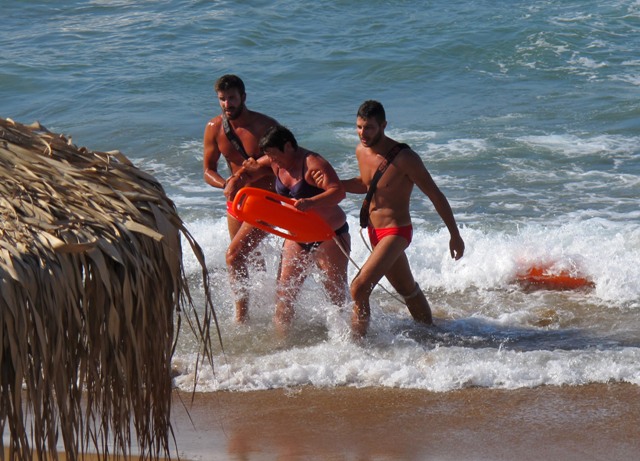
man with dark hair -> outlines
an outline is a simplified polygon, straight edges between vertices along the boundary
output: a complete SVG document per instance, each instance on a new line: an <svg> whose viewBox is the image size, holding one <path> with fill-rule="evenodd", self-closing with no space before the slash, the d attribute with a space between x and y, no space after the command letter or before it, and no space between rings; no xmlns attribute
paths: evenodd
<svg viewBox="0 0 640 461"><path fill-rule="evenodd" d="M247 158L258 159L261 155L259 141L269 128L278 124L276 120L263 114L249 110L246 106L245 84L237 75L224 75L216 81L214 87L222 113L208 121L204 134L204 153L203 158L204 180L213 187L224 189L228 181L218 171L218 164L222 154L233 177ZM226 254L226 260L235 296L236 320L243 323L247 318L248 301L245 288L250 256L253 250L267 234L263 231L240 221L230 211L230 203L227 202L227 217L229 233L231 241ZM273 175L257 182L252 186L268 189L273 188Z"/></svg>
<svg viewBox="0 0 640 461"><path fill-rule="evenodd" d="M449 245L451 256L457 260L463 256L464 244L448 201L433 180L420 157L407 144L400 144L387 136L384 131L387 124L385 111L381 103L372 100L362 103L357 114L357 131L360 141L355 151L360 173L359 177L343 181L346 192L362 194L374 192L366 198L361 214L361 227L367 227L373 251L351 283L351 294L354 301L354 310L352 320L352 329L355 336L361 337L366 334L370 318L369 297L374 287L384 275L404 300L412 316L416 321L426 324L432 324L431 308L412 274L405 251L411 242L412 228L409 208L411 193L415 184L429 198L451 234ZM379 169L381 174L375 175Z"/></svg>

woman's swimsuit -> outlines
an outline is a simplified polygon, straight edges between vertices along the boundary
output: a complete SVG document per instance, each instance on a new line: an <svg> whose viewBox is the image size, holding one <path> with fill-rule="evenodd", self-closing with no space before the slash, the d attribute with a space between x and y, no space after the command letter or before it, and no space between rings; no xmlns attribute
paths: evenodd
<svg viewBox="0 0 640 461"><path fill-rule="evenodd" d="M281 195L292 198L297 199L310 198L320 194L325 191L310 184L305 180L306 160L306 156L304 157L302 169L302 179L295 184L289 189L282 182L279 177L279 169L276 175L275 184L276 192Z"/></svg>
<svg viewBox="0 0 640 461"><path fill-rule="evenodd" d="M310 252L318 247L325 242L321 241L317 241L315 242L311 242L307 243L297 242L296 243L307 252ZM348 234L349 230L349 226L346 221L339 229L335 230L335 235L338 236L345 234Z"/></svg>
<svg viewBox="0 0 640 461"><path fill-rule="evenodd" d="M302 169L302 179L295 184L290 188L286 187L279 178L279 169L276 173L275 178L275 189L278 194L295 199L310 198L320 194L325 190L309 184L305 179L306 163L306 156L304 157ZM318 247L324 242L322 241L305 243L297 242L305 251L309 252ZM335 231L336 235L340 235L348 232L349 230L348 223L345 222L345 224Z"/></svg>

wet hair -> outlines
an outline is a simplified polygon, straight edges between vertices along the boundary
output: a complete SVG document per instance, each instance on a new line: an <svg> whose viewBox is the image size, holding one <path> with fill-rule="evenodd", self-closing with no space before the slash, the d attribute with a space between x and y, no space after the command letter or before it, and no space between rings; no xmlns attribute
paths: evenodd
<svg viewBox="0 0 640 461"><path fill-rule="evenodd" d="M284 147L288 141L294 149L298 148L297 142L292 132L288 128L278 125L268 129L259 142L259 146L262 152L270 148L276 148L281 151L284 151Z"/></svg>
<svg viewBox="0 0 640 461"><path fill-rule="evenodd" d="M374 118L379 125L386 121L386 114L384 108L380 102L373 100L368 100L360 105L356 116L366 120Z"/></svg>
<svg viewBox="0 0 640 461"><path fill-rule="evenodd" d="M245 87L244 83L241 78L235 75L231 74L227 74L220 77L215 83L214 88L216 92L220 92L227 91L236 88L242 96L245 94Z"/></svg>

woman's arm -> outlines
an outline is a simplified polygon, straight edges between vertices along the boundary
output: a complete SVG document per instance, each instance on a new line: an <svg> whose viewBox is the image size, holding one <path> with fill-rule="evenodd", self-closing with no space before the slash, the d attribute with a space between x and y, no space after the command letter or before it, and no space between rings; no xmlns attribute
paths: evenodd
<svg viewBox="0 0 640 461"><path fill-rule="evenodd" d="M227 179L224 191L227 200L232 200L240 189L272 173L272 171L270 159L266 155L258 159L250 158L243 162L243 166L238 169L231 177Z"/></svg>
<svg viewBox="0 0 640 461"><path fill-rule="evenodd" d="M328 207L337 205L345 198L346 194L343 185L335 171L328 161L318 154L312 153L306 156L306 165L307 173L304 180L318 188L325 190L316 196L297 200L294 205L298 209L302 211L317 207Z"/></svg>

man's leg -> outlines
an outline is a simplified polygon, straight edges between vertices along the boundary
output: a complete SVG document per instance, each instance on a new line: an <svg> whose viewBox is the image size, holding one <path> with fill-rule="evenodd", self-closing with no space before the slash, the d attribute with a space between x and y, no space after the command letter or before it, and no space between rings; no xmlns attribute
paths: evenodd
<svg viewBox="0 0 640 461"><path fill-rule="evenodd" d="M230 240L233 240L234 237L240 228L242 224L242 221L240 221L231 215L227 213L228 233L229 231Z"/></svg>
<svg viewBox="0 0 640 461"><path fill-rule="evenodd" d="M246 223L243 223L233 237L226 253L226 261L235 298L236 314L236 321L241 322L247 321L248 315L248 301L246 291L246 284L248 273L249 258L255 247L266 237L267 233Z"/></svg>
<svg viewBox="0 0 640 461"><path fill-rule="evenodd" d="M404 255L404 251L408 246L408 242L404 237L398 236L387 236L381 240L373 249L371 254L351 283L351 294L354 301L354 309L352 319L352 332L355 337L363 337L366 333L369 325L370 313L369 297L374 287L391 269L399 258Z"/></svg>
<svg viewBox="0 0 640 461"><path fill-rule="evenodd" d="M227 216L228 229L230 238L232 240L241 227L243 223L228 213ZM251 251L251 258L248 262L260 269L264 271L266 267L266 264L264 259L260 252L256 251Z"/></svg>
<svg viewBox="0 0 640 461"><path fill-rule="evenodd" d="M429 325L432 325L432 316L430 307L424 294L412 275L406 254L403 252L386 274L387 278L396 291L403 297L406 305L415 321Z"/></svg>

